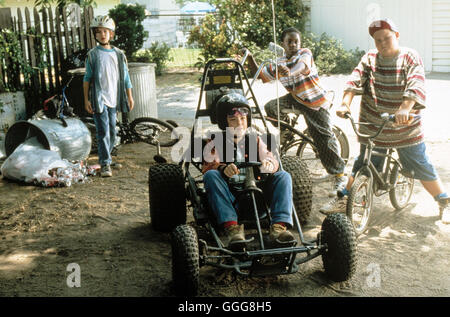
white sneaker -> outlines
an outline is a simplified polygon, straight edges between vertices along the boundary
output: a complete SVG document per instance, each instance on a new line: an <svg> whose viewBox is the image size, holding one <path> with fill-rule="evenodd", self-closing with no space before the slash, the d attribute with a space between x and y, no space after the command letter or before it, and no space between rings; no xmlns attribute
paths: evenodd
<svg viewBox="0 0 450 317"><path fill-rule="evenodd" d="M326 215L334 213L345 213L347 204L348 196L340 197L336 196L336 197L322 207L319 211L320 212Z"/></svg>
<svg viewBox="0 0 450 317"><path fill-rule="evenodd" d="M440 212L441 212L441 220L443 224L450 224L450 206L448 205L444 207L443 207Z"/></svg>
<svg viewBox="0 0 450 317"><path fill-rule="evenodd" d="M348 177L344 175L339 177L335 176L334 179L333 186L330 192L329 193L329 197L334 197L337 195L337 191L343 190L346 186L348 182Z"/></svg>

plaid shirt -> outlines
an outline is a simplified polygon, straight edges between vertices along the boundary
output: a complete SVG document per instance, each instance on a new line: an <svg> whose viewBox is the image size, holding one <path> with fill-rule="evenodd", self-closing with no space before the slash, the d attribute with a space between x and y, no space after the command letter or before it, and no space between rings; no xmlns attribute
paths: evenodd
<svg viewBox="0 0 450 317"><path fill-rule="evenodd" d="M277 64L287 66L290 70L290 76L284 76L278 73L278 78L287 91L291 93L295 100L306 106L317 110L321 107L328 106L329 102L325 97L325 90L321 87L317 69L313 59L313 56L310 50L306 48L302 48L289 59L285 56L282 57L277 60ZM275 64L269 64L262 70L261 75L266 81L272 81L276 79L276 73ZM308 75L304 75L299 71L302 61L304 63L309 71Z"/></svg>

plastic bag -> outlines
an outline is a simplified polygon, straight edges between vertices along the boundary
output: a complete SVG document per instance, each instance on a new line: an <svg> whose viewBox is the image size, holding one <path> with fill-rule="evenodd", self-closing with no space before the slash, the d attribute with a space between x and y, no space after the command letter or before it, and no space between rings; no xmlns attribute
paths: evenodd
<svg viewBox="0 0 450 317"><path fill-rule="evenodd" d="M46 187L61 186L71 186L72 183L84 183L89 175L95 175L96 170L85 166L81 162L75 164L61 158L58 152L47 150L41 145L35 137L33 137L20 144L1 166L1 170L3 177L13 180L34 184Z"/></svg>

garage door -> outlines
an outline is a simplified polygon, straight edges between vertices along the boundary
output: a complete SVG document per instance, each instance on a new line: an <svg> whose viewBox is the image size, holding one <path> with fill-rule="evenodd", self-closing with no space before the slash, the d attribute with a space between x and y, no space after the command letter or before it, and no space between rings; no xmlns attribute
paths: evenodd
<svg viewBox="0 0 450 317"><path fill-rule="evenodd" d="M450 72L450 0L433 0L433 4L432 8L433 12L433 19L432 17L433 24L432 28L433 40L432 59L433 71L440 72Z"/></svg>

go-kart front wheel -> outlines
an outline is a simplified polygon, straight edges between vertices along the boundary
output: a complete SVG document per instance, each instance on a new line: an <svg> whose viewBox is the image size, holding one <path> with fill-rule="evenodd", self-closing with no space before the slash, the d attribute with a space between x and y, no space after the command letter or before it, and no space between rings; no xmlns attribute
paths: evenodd
<svg viewBox="0 0 450 317"><path fill-rule="evenodd" d="M197 234L194 228L189 225L179 225L172 232L171 246L172 250L172 277L174 289L177 296L196 296L198 291L199 279L199 252Z"/></svg>
<svg viewBox="0 0 450 317"><path fill-rule="evenodd" d="M151 223L153 229L162 232L170 232L178 225L186 223L186 198L184 178L182 170L179 165L165 163L153 165L149 168L149 203Z"/></svg>
<svg viewBox="0 0 450 317"><path fill-rule="evenodd" d="M356 270L357 260L357 245L355 232L352 224L346 215L341 213L327 215L322 224L321 237L321 243L328 245L325 251L322 255L322 259L325 271L332 280L338 282L345 281L351 278Z"/></svg>
<svg viewBox="0 0 450 317"><path fill-rule="evenodd" d="M309 219L311 213L312 207L312 184L308 167L305 163L300 157L296 156L288 156L286 155L281 158L282 165L284 170L288 172L292 176L293 194L293 201L297 215L299 219L301 226L307 223Z"/></svg>

